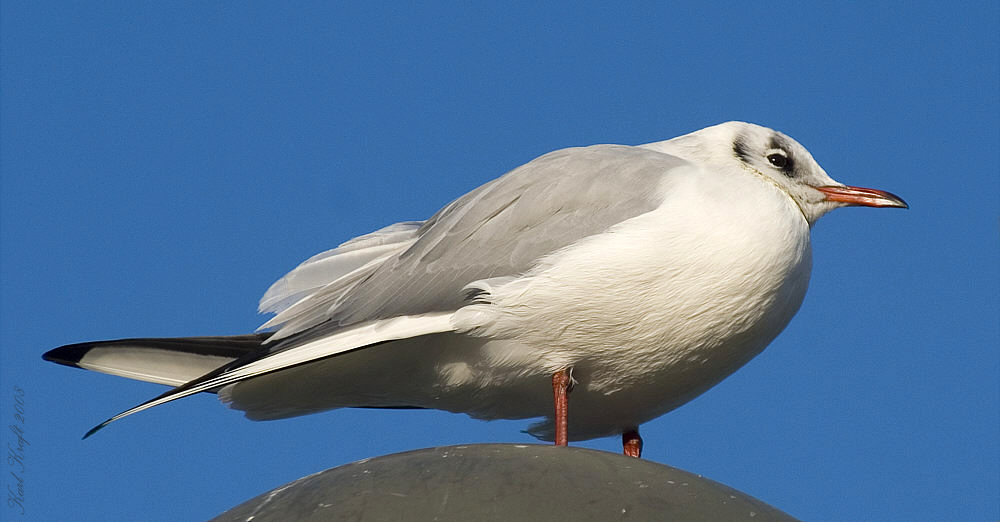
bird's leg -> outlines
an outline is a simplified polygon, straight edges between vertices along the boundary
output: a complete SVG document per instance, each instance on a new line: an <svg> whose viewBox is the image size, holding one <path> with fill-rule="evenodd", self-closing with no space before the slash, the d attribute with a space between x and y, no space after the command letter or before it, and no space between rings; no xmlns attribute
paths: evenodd
<svg viewBox="0 0 1000 522"><path fill-rule="evenodd" d="M552 379L553 392L554 396L555 414L554 418L555 428L555 445L560 446L567 446L568 442L568 396L572 386L572 382L571 369L567 368L553 374Z"/></svg>
<svg viewBox="0 0 1000 522"><path fill-rule="evenodd" d="M636 427L627 431L622 434L623 451L624 455L638 458L640 457L643 443Z"/></svg>

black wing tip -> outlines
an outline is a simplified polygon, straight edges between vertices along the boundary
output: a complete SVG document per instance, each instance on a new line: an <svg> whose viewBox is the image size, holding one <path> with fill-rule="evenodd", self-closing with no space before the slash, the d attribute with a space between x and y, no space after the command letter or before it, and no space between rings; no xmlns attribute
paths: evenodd
<svg viewBox="0 0 1000 522"><path fill-rule="evenodd" d="M83 436L81 440L85 440L112 422L112 418L103 422L92 428Z"/></svg>
<svg viewBox="0 0 1000 522"><path fill-rule="evenodd" d="M79 367L78 364L83 358L86 353L96 344L92 342L85 342L61 346L51 350L43 354L42 358L47 361L68 366Z"/></svg>
<svg viewBox="0 0 1000 522"><path fill-rule="evenodd" d="M79 367L79 363L92 349L100 347L110 348L124 346L134 346L195 354L227 357L237 359L260 349L260 347L272 334L268 332L264 333L224 336L180 337L172 338L133 338L84 342L65 345L51 350L41 355L44 360L68 366Z"/></svg>

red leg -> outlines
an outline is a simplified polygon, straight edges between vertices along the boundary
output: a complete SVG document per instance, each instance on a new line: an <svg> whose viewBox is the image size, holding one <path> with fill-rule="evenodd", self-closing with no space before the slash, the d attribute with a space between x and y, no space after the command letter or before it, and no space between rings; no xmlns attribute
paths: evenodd
<svg viewBox="0 0 1000 522"><path fill-rule="evenodd" d="M643 443L641 438L638 432L638 428L634 428L627 431L622 434L623 450L624 455L638 458L640 457Z"/></svg>
<svg viewBox="0 0 1000 522"><path fill-rule="evenodd" d="M560 446L567 446L568 442L568 396L571 379L569 370L565 369L553 374L552 379L555 409L555 415L554 419L555 427L555 445Z"/></svg>

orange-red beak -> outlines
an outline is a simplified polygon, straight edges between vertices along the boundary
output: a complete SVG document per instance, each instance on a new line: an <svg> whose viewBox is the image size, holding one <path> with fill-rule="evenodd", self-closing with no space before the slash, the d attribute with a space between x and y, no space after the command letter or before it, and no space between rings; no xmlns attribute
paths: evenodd
<svg viewBox="0 0 1000 522"><path fill-rule="evenodd" d="M885 207L908 208L908 204L903 200L897 196L888 192L880 190L867 188L847 186L824 186L815 188L825 194L828 201L838 202L854 206Z"/></svg>

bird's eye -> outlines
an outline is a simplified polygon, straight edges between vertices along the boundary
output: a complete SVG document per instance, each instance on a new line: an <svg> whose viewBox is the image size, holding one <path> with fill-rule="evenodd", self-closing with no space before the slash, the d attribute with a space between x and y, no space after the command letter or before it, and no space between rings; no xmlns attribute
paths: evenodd
<svg viewBox="0 0 1000 522"><path fill-rule="evenodd" d="M767 156L768 161L775 167L779 169L785 169L788 165L788 160L787 156L781 153L772 153Z"/></svg>

